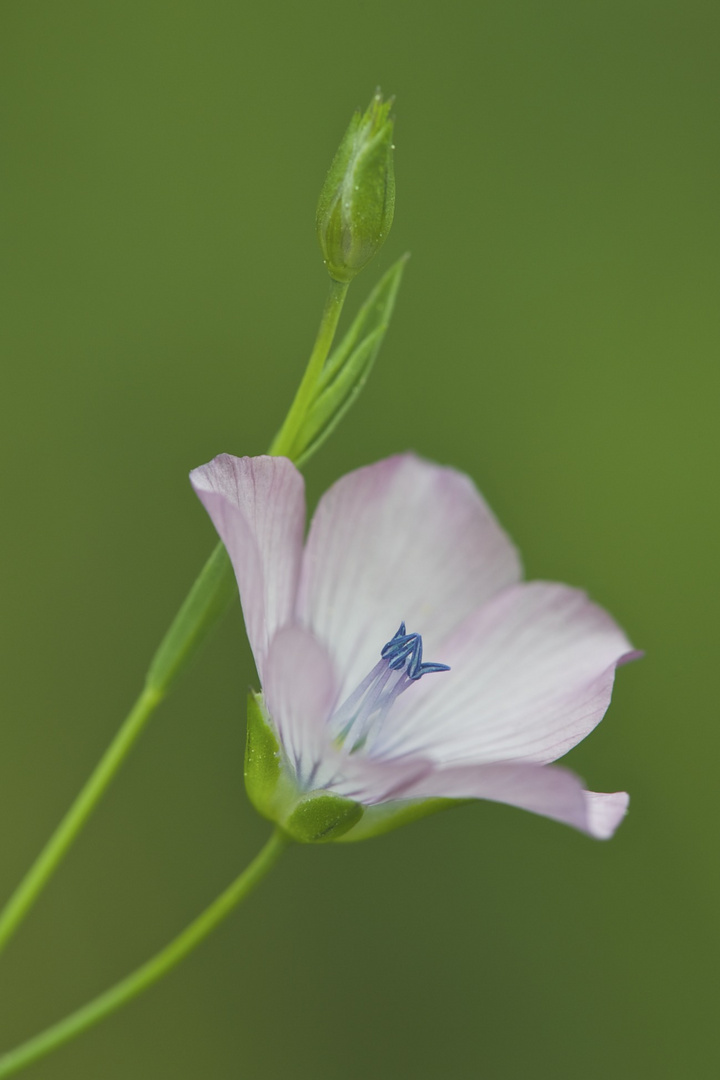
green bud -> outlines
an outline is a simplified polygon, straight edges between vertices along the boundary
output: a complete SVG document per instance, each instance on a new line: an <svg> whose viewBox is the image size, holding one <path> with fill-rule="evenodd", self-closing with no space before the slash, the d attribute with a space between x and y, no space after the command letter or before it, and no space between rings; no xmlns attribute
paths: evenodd
<svg viewBox="0 0 720 1080"><path fill-rule="evenodd" d="M378 91L364 114L356 112L335 156L319 198L316 221L319 241L329 273L335 281L347 283L368 263L383 244L392 224L395 194L392 135L394 122L388 116L393 100L383 102Z"/></svg>

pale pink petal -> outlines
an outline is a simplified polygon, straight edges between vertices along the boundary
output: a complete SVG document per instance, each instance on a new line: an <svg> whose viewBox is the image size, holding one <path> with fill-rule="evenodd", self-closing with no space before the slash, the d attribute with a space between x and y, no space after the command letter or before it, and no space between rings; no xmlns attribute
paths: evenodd
<svg viewBox="0 0 720 1080"><path fill-rule="evenodd" d="M343 692L351 692L377 661L382 647L405 620L408 631L423 634L426 660L443 660L434 654L439 644L460 621L504 587L520 579L519 555L468 477L452 469L440 467L409 454L392 457L344 476L321 499L313 519L303 562L298 608L299 616L329 648L343 674Z"/></svg>
<svg viewBox="0 0 720 1080"><path fill-rule="evenodd" d="M631 653L631 646L622 630L604 610L590 601L584 593L563 585L535 582L509 587L474 614L444 643L434 658L450 665L450 672L426 676L399 699L370 750L372 756L423 754L442 764L520 761L546 763L557 759L588 734L601 719L609 705L616 666Z"/></svg>
<svg viewBox="0 0 720 1080"><path fill-rule="evenodd" d="M238 458L222 454L208 464L191 472L191 481L229 554L237 578L248 635L261 679L268 647L276 631L290 620L294 609L302 551L305 517L304 484L301 474L287 458L266 456Z"/></svg>
<svg viewBox="0 0 720 1080"><path fill-rule="evenodd" d="M314 787L318 769L324 758L329 737L327 721L337 698L337 684L333 663L326 649L311 633L296 626L281 629L272 641L266 660L263 690L266 707L280 737L283 747L302 786Z"/></svg>
<svg viewBox="0 0 720 1080"><path fill-rule="evenodd" d="M508 804L570 825L598 839L609 839L626 813L629 798L626 793L601 794L584 790L580 781L575 775L560 767L502 763L488 766L459 766L437 769L408 787L402 798L433 797L485 799Z"/></svg>
<svg viewBox="0 0 720 1080"><path fill-rule="evenodd" d="M361 753L349 754L333 749L325 753L317 784L345 797L367 805L372 805L399 798L405 798L405 791L429 772L433 765L428 761L420 759L388 762L370 759Z"/></svg>
<svg viewBox="0 0 720 1080"><path fill-rule="evenodd" d="M600 839L606 839L610 838L627 813L630 798L627 792L618 792L609 794L586 791L585 795L588 803L588 816L591 834Z"/></svg>

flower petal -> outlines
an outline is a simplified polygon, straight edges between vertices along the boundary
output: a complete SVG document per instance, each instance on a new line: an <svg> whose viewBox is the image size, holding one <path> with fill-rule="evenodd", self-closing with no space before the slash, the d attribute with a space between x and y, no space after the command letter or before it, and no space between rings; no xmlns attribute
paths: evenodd
<svg viewBox="0 0 720 1080"><path fill-rule="evenodd" d="M509 804L570 825L598 839L609 839L626 813L629 797L625 792L602 794L583 790L581 781L572 773L560 767L502 763L488 766L460 766L435 770L407 789L402 798L430 797L461 798L478 798Z"/></svg>
<svg viewBox="0 0 720 1080"><path fill-rule="evenodd" d="M441 646L441 658L452 669L446 674L428 676L400 698L370 751L373 757L423 753L441 764L522 761L542 763L554 761L587 735L602 718L610 701L616 665L632 656L630 642L610 616L580 591L563 585L535 582L510 587L473 615Z"/></svg>
<svg viewBox="0 0 720 1080"><path fill-rule="evenodd" d="M261 679L268 647L277 629L290 620L295 603L301 558L305 518L304 487L302 476L288 459L268 456L236 458L230 455L221 455L191 473L191 482L210 516L231 559L238 583L248 635Z"/></svg>
<svg viewBox="0 0 720 1080"><path fill-rule="evenodd" d="M405 761L393 761L371 760L362 753L348 754L334 748L325 754L322 769L318 775L322 786L338 794L366 805L374 805L391 800L406 798L405 792L432 768L432 763L422 759L409 759Z"/></svg>
<svg viewBox="0 0 720 1080"><path fill-rule="evenodd" d="M337 682L331 658L325 648L310 632L294 625L280 630L270 645L265 666L264 697L268 712L277 730L284 749L302 784L316 772L324 758L328 740L327 721L337 697Z"/></svg>
<svg viewBox="0 0 720 1080"><path fill-rule="evenodd" d="M409 454L392 457L344 476L321 499L312 522L303 562L298 608L301 621L310 626L331 651L343 676L343 692L349 693L377 661L381 649L404 619L409 632L423 633L427 660L445 660L434 649L460 621L501 589L519 579L521 572L518 554L469 478L452 469L440 467Z"/></svg>
<svg viewBox="0 0 720 1080"><path fill-rule="evenodd" d="M603 793L584 791L588 809L589 832L594 836L600 839L609 839L612 835L627 813L630 798L627 792Z"/></svg>

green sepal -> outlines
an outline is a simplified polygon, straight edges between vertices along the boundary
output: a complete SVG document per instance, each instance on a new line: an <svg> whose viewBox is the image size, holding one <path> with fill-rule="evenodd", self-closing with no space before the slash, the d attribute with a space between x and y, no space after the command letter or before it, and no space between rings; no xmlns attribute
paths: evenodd
<svg viewBox="0 0 720 1080"><path fill-rule="evenodd" d="M363 816L364 808L361 804L326 791L319 791L310 793L299 801L283 827L292 838L301 843L320 843L336 841L353 829Z"/></svg>
<svg viewBox="0 0 720 1080"><path fill-rule="evenodd" d="M319 448L352 405L365 385L390 323L402 277L409 255L404 255L387 271L369 295L343 339L330 355L319 378L316 392L295 442L304 449L295 462L300 466Z"/></svg>
<svg viewBox="0 0 720 1080"><path fill-rule="evenodd" d="M316 213L316 225L321 246L324 250L328 242L327 230L332 227L333 213L348 169L351 165L358 129L362 120L362 112L358 109L353 115L334 157L319 196Z"/></svg>
<svg viewBox="0 0 720 1080"><path fill-rule="evenodd" d="M431 798L425 799L397 800L366 807L362 820L352 830L340 838L341 842L349 842L363 840L378 836L440 811L464 805L475 800L444 798Z"/></svg>
<svg viewBox="0 0 720 1080"><path fill-rule="evenodd" d="M275 812L281 777L281 752L278 740L267 716L262 697L251 691L248 696L247 717L247 728L244 772L245 784L248 795L255 808L264 816L276 821Z"/></svg>

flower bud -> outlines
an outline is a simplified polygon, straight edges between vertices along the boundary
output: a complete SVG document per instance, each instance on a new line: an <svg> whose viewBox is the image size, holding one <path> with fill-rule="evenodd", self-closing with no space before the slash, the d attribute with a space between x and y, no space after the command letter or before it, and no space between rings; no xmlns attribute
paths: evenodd
<svg viewBox="0 0 720 1080"><path fill-rule="evenodd" d="M393 217L395 192L392 143L393 121L387 117L393 101L383 102L378 91L364 114L356 112L335 156L319 198L316 221L318 237L329 273L336 281L347 283L369 262L382 245L389 231Z"/></svg>

